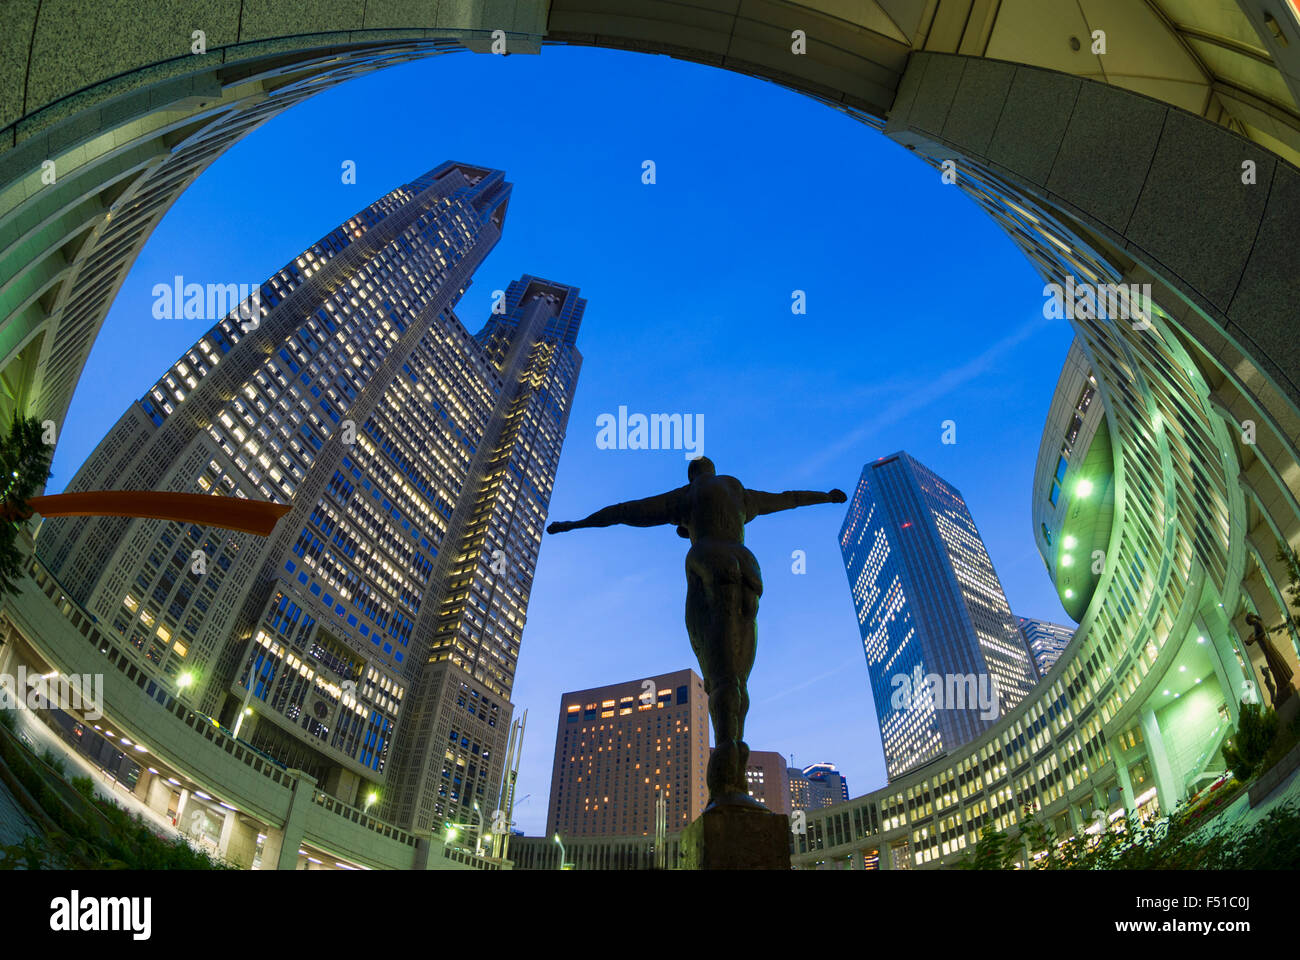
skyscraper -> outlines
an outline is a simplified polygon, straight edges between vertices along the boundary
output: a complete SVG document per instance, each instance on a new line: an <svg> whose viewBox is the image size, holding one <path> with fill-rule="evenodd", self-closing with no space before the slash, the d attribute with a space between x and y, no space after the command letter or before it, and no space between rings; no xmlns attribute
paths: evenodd
<svg viewBox="0 0 1300 960"><path fill-rule="evenodd" d="M815 805L813 782L797 767L791 766L786 769L789 786L791 809L795 810L799 809L806 810Z"/></svg>
<svg viewBox="0 0 1300 960"><path fill-rule="evenodd" d="M746 777L749 795L757 800L774 813L787 815L791 812L790 797L790 783L784 755L776 752L751 750L746 761ZM711 748L710 759L713 752Z"/></svg>
<svg viewBox="0 0 1300 960"><path fill-rule="evenodd" d="M847 781L834 764L824 762L813 764L803 768L789 767L787 771L792 808L807 810L823 808L849 800Z"/></svg>
<svg viewBox="0 0 1300 960"><path fill-rule="evenodd" d="M1073 638L1076 628L1033 618L1017 617L1018 626L1026 646L1033 657L1040 677L1047 674Z"/></svg>
<svg viewBox="0 0 1300 960"><path fill-rule="evenodd" d="M849 801L849 792L846 779L833 763L821 762L803 768L802 774L812 784L811 795L811 806L829 806L836 803Z"/></svg>
<svg viewBox="0 0 1300 960"><path fill-rule="evenodd" d="M858 620L884 746L887 774L891 779L972 739L1021 701L1038 679L984 544L960 492L903 451L865 465L840 533L840 544Z"/></svg>
<svg viewBox="0 0 1300 960"><path fill-rule="evenodd" d="M670 674L566 693L561 696L548 813L547 835L578 836L655 835L655 804L661 790L667 799L667 832L682 831L702 813L707 802L708 704L701 677L687 668Z"/></svg>
<svg viewBox="0 0 1300 960"><path fill-rule="evenodd" d="M293 505L269 538L156 520L85 518L46 522L36 549L66 587L137 660L143 690L152 697L181 696L287 766L304 769L345 802L377 801L377 813L419 830L445 819L471 820L474 800L490 815L499 787L511 712L509 698L541 534L581 361L574 343L585 305L575 288L524 276L504 290L483 330L472 336L452 311L500 235L512 187L500 172L449 161L370 204L261 284L256 296L216 323L120 420L84 464L67 489L155 489L271 499Z"/></svg>

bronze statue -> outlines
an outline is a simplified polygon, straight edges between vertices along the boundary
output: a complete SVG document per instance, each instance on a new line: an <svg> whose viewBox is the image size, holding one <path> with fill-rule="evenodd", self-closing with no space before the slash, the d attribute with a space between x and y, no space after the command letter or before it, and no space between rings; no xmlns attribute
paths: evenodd
<svg viewBox="0 0 1300 960"><path fill-rule="evenodd" d="M1270 695L1276 710L1295 693L1291 683L1292 672L1285 660L1268 637L1268 631L1260 617L1254 613L1247 613L1244 620L1253 627L1252 635L1245 637L1248 645L1258 644L1264 655L1268 671L1272 674L1273 683L1269 688Z"/></svg>
<svg viewBox="0 0 1300 960"><path fill-rule="evenodd" d="M1271 672L1267 666L1262 666L1260 670L1263 682L1269 694L1270 702L1275 708L1277 703L1278 692L1272 678Z"/></svg>
<svg viewBox="0 0 1300 960"><path fill-rule="evenodd" d="M609 506L580 521L551 523L546 531L553 534L586 527L675 525L679 536L692 540L685 564L688 585L685 617L688 634L699 663L713 723L716 746L707 771L711 807L720 804L763 806L749 796L745 770L749 749L742 739L749 700L746 685L756 654L756 612L763 587L758 562L743 544L745 524L761 515L818 503L846 503L842 490L771 493L746 489L734 476L717 476L711 460L699 456L688 465L688 485L659 495Z"/></svg>

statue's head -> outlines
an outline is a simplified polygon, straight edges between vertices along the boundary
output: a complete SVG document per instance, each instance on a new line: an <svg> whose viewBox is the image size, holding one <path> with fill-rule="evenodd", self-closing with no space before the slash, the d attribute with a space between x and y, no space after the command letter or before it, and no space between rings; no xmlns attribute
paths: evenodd
<svg viewBox="0 0 1300 960"><path fill-rule="evenodd" d="M716 471L713 463L708 457L699 456L691 460L688 465L688 481L693 482L699 477L711 477L716 475Z"/></svg>

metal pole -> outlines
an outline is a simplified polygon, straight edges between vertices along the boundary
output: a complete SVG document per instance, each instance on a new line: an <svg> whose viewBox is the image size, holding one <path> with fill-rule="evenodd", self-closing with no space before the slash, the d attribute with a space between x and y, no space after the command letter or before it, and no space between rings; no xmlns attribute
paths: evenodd
<svg viewBox="0 0 1300 960"><path fill-rule="evenodd" d="M518 734L513 760L513 765L509 774L509 782L504 810L507 828L504 836L500 855L502 859L508 859L508 850L512 834L511 829L514 823L513 812L518 773L522 752L522 743L526 726L528 712L526 708L518 722Z"/></svg>

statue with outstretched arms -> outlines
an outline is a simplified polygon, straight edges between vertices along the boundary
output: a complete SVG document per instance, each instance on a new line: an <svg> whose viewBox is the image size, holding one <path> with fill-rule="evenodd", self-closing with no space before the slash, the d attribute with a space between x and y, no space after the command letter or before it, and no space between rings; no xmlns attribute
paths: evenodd
<svg viewBox="0 0 1300 960"><path fill-rule="evenodd" d="M686 558L687 593L685 617L688 634L699 663L713 723L716 746L707 771L711 804L760 805L750 797L745 772L749 749L742 739L749 700L746 685L756 654L756 612L763 589L759 564L744 544L744 526L757 516L814 504L847 502L842 490L767 492L747 489L734 476L717 476L712 462L703 456L689 462L687 485L659 495L608 506L579 521L550 523L547 533L620 524L642 527L671 525L692 544Z"/></svg>

